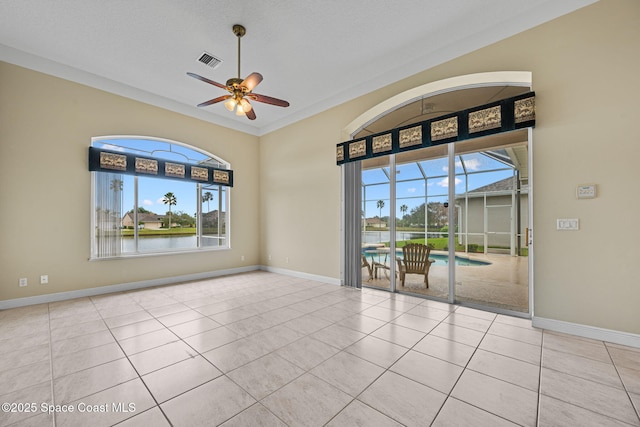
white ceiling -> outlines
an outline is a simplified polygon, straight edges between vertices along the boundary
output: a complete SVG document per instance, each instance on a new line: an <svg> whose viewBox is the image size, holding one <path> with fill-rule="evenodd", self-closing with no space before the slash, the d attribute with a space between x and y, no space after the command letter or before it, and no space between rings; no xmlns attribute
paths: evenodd
<svg viewBox="0 0 640 427"><path fill-rule="evenodd" d="M264 134L404 78L592 3L597 0L320 0L207 0L0 0L0 60L30 68L256 135ZM237 75L237 40L231 29L237 23L244 25L248 32L242 39L242 78L257 70L265 79L254 91L289 101L291 106L286 108L254 103L257 120L251 121L228 112L221 103L201 109L194 105L224 94L224 90L186 76L190 71L221 83ZM224 60L218 68L212 69L197 61L204 50Z"/></svg>

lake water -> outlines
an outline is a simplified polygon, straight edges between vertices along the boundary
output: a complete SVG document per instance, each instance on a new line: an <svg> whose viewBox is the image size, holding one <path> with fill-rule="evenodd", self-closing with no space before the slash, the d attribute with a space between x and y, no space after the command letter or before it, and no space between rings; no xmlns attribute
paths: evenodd
<svg viewBox="0 0 640 427"><path fill-rule="evenodd" d="M147 252L166 251L186 249L197 249L197 237L194 235L188 235L186 236L151 236L139 237L138 248L138 252ZM135 252L135 241L133 237L122 237L122 250L124 253L131 252ZM218 238L204 238L203 241L204 246L218 246Z"/></svg>

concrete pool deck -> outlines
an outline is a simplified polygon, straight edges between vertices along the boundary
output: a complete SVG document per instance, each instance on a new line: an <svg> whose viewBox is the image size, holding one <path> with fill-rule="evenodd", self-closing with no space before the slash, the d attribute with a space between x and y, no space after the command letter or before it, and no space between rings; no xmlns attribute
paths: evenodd
<svg viewBox="0 0 640 427"><path fill-rule="evenodd" d="M528 278L528 257L515 257L503 254L458 254L458 255L481 261L491 262L491 265L477 266L456 266L456 301L474 303L499 308L522 312L528 312L529 301ZM430 269L429 276L429 288L425 289L421 275L406 275L404 288L397 280L397 288L400 292L404 292L446 299L448 295L448 266L433 265ZM363 268L363 286L368 286L376 288L389 289L389 279L383 275L368 281L368 273Z"/></svg>

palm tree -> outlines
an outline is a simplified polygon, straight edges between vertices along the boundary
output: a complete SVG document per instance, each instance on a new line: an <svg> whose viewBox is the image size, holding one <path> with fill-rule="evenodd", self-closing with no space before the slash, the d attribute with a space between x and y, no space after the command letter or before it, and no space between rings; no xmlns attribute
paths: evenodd
<svg viewBox="0 0 640 427"><path fill-rule="evenodd" d="M377 208L379 208L380 215L379 213L380 224L381 222L382 224L382 218L381 211L384 206L385 206L385 202L382 200L378 200L377 203Z"/></svg>
<svg viewBox="0 0 640 427"><path fill-rule="evenodd" d="M207 203L207 212L211 211L210 210L209 205L209 201L213 200L213 196L211 192L205 192L202 197L202 201Z"/></svg>
<svg viewBox="0 0 640 427"><path fill-rule="evenodd" d="M169 192L164 195L163 201L162 199L163 204L165 204L169 205L169 220L168 227L170 230L171 226L172 218L171 210L171 206L175 206L177 203L177 199L175 195L171 192Z"/></svg>
<svg viewBox="0 0 640 427"><path fill-rule="evenodd" d="M377 201L377 206L379 209L379 231L380 229L379 236L380 234L379 240L382 241L381 233L382 223L382 218L381 211L382 209L385 205L384 201L382 199Z"/></svg>
<svg viewBox="0 0 640 427"><path fill-rule="evenodd" d="M406 226L406 224L404 224L404 218L408 209L408 206L405 204L404 204L400 206L400 210L402 214L403 221L403 225Z"/></svg>

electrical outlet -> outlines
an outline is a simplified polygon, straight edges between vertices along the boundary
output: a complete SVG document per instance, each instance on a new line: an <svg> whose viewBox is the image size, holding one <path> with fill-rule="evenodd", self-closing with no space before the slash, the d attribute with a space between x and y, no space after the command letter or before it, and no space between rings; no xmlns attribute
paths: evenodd
<svg viewBox="0 0 640 427"><path fill-rule="evenodd" d="M40 278L40 283L43 284L48 284L48 275L41 275Z"/></svg>
<svg viewBox="0 0 640 427"><path fill-rule="evenodd" d="M24 287L28 285L28 281L27 278L20 278L19 281L19 287Z"/></svg>
<svg viewBox="0 0 640 427"><path fill-rule="evenodd" d="M268 256L268 260L271 261L272 260L272 256L270 253Z"/></svg>
<svg viewBox="0 0 640 427"><path fill-rule="evenodd" d="M286 257L286 263L289 263L289 257Z"/></svg>
<svg viewBox="0 0 640 427"><path fill-rule="evenodd" d="M243 254L241 257L241 261L245 261L245 257Z"/></svg>

